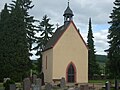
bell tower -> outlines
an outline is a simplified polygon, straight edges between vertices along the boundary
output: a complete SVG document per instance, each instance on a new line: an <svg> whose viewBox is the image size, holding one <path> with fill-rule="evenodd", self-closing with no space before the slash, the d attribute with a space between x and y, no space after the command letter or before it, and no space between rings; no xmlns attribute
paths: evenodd
<svg viewBox="0 0 120 90"><path fill-rule="evenodd" d="M69 6L69 0L68 1L68 5L65 11L64 12L63 17L64 15L64 23L72 21L73 19L74 14L73 13Z"/></svg>

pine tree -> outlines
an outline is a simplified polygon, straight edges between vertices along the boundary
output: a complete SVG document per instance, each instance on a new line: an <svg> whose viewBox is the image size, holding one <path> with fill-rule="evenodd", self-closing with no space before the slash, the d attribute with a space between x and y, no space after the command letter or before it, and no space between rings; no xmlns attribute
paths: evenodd
<svg viewBox="0 0 120 90"><path fill-rule="evenodd" d="M29 52L32 50L32 45L34 41L35 43L35 37L34 37L36 29L36 27L37 26L33 25L35 21L33 16L30 16L28 11L33 8L34 5L31 5L32 1L30 0L16 0L15 2L14 0L12 4L10 4L11 10L11 20L12 32L14 33L12 37L14 38L16 37L15 41L12 42L16 43L15 48L17 49L16 52L17 56L15 57L16 61L16 62L15 66L17 63L18 68L15 69L17 69L16 72L21 72L21 76L20 74L18 75L22 77L21 78L26 76L29 71L31 65L30 56L32 56L32 53Z"/></svg>
<svg viewBox="0 0 120 90"><path fill-rule="evenodd" d="M94 42L93 37L94 39L93 35L91 21L91 17L89 20L89 27L88 34L87 38L88 38L87 42L89 50L88 53L88 75L89 79L94 79L94 75L97 74L99 74L100 71L98 70L100 70L99 67L99 66L96 61L95 50L94 46Z"/></svg>
<svg viewBox="0 0 120 90"><path fill-rule="evenodd" d="M40 25L39 30L41 33L41 35L40 35L42 39L42 48L41 46L42 50L46 47L45 46L53 34L53 29L54 31L53 25L49 23L50 19L51 18L46 17L48 16L47 15L43 16L43 18L42 22L40 22Z"/></svg>
<svg viewBox="0 0 120 90"><path fill-rule="evenodd" d="M31 51L32 49L32 45L35 41L36 37L35 39L35 33L37 30L37 26L33 24L35 23L33 22L38 22L38 20L36 20L35 21L34 16L29 15L29 12L27 12L35 6L30 4L33 2L30 0L17 0L12 2L15 4L11 4L11 8L14 9L15 7L16 2L19 2L20 8L23 10L21 10L23 14L25 26L27 38L28 45L28 49ZM32 55L30 52L31 57Z"/></svg>
<svg viewBox="0 0 120 90"><path fill-rule="evenodd" d="M109 49L107 50L108 52L108 57L109 59L108 64L109 74L112 78L116 78L120 77L120 66L119 68L120 64L120 0L115 0L114 4L115 6L114 5L113 10L110 17L111 19L111 21L107 23L109 23L111 25L109 29L109 33L108 37L109 41L108 40L109 45Z"/></svg>
<svg viewBox="0 0 120 90"><path fill-rule="evenodd" d="M11 44L10 42L11 48L11 54L12 54L10 59L11 61L11 66L14 66L14 68L12 72L9 74L11 75L10 78L13 78L15 80L20 80L26 76L27 76L28 71L29 73L30 66L29 51L27 43L26 32L26 25L24 21L25 21L24 18L24 12L21 4L21 0L16 0L18 1L11 1L14 2L10 5L11 9L10 19L11 25L10 29L11 31L10 30L11 36Z"/></svg>
<svg viewBox="0 0 120 90"><path fill-rule="evenodd" d="M35 32L36 32L38 27L35 25L33 24L36 22L38 22L38 20L36 20L35 21L34 16L29 15L29 12L27 12L35 6L30 4L32 4L32 1L30 0L22 0L23 4L22 6L24 11L24 21L26 25L27 38L28 42L27 40L28 44L28 45L30 52L32 50L32 46L35 41L36 41Z"/></svg>
<svg viewBox="0 0 120 90"><path fill-rule="evenodd" d="M32 48L32 44L35 40L35 37L34 37L36 29L36 26L32 24L37 20L34 20L34 17L29 15L28 9L32 9L33 5L31 6L32 1L28 0L15 0L17 1L12 1L12 2L9 7L10 11L10 14L7 9L7 5L5 5L5 7L3 11L1 12L0 27L0 42L1 40L0 49L0 53L2 53L0 56L0 64L2 67L1 69L0 67L1 79L2 81L4 77L10 77L10 78L18 81L27 76L30 69L31 64L30 57L33 54L29 53Z"/></svg>
<svg viewBox="0 0 120 90"><path fill-rule="evenodd" d="M10 51L9 53L10 48L9 45L10 41L9 37L10 38L9 30L10 24L9 16L10 16L9 12L7 8L7 4L5 4L4 8L1 12L0 17L0 67L1 65L0 70L0 74L1 72L0 76L0 78L1 76L0 81L2 81L4 77L9 77L9 74L7 73L10 73L12 69L12 67L10 67L10 61L8 61L9 59L9 55Z"/></svg>
<svg viewBox="0 0 120 90"><path fill-rule="evenodd" d="M48 16L46 15L44 16L43 17L43 18L41 22L40 21L39 31L41 32L40 36L37 41L37 45L34 49L38 50L37 51L36 55L41 57L39 58L38 59L38 68L39 72L41 72L42 64L42 54L41 53L45 47L45 46L53 34L53 29L54 31L53 25L49 23L50 19L51 18L46 17Z"/></svg>

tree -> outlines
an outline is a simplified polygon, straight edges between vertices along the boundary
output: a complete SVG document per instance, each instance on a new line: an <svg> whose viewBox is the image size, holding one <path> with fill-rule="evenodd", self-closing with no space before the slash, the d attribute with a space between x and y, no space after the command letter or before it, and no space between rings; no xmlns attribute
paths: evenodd
<svg viewBox="0 0 120 90"><path fill-rule="evenodd" d="M10 38L10 35L9 30L10 24L9 20L10 22L9 16L10 18L10 14L7 7L7 3L6 5L5 3L4 8L1 12L0 17L0 67L1 65L0 72L1 74L0 75L1 79L0 77L0 81L2 81L4 77L9 77L9 74L7 73L11 72L12 68L13 67L9 67L10 64L8 60L9 60L9 55L10 51L9 53L10 48L9 45L11 36ZM6 64L7 63L9 64Z"/></svg>
<svg viewBox="0 0 120 90"><path fill-rule="evenodd" d="M12 78L14 80L21 80L28 75L28 73L30 69L30 65L29 52L28 45L27 36L26 27L24 11L22 4L22 1L20 0L15 0L17 1L12 1L12 4L10 4L11 11L9 12L11 12L10 17L11 27L10 25L11 40L10 44L11 48L11 59L10 57L11 62L11 66L15 66L14 67L11 73L10 74L10 78Z"/></svg>
<svg viewBox="0 0 120 90"><path fill-rule="evenodd" d="M109 29L109 30L108 34L109 33L108 37L109 41L108 40L109 45L109 49L107 50L108 54L108 56L109 60L107 64L109 65L107 66L109 70L109 75L113 78L119 78L120 76L120 66L119 68L120 64L120 0L115 0L114 4L115 6L113 8L111 15L110 14L111 21L107 22L111 25Z"/></svg>
<svg viewBox="0 0 120 90"><path fill-rule="evenodd" d="M44 16L43 17L43 18L41 22L40 21L39 30L40 34L41 33L39 38L37 40L37 46L33 49L37 50L37 51L36 55L41 57L38 58L38 68L39 72L41 72L42 64L42 56L41 52L44 50L45 46L53 34L53 29L54 31L53 25L49 23L50 19L51 18L46 17L48 16L46 15Z"/></svg>
<svg viewBox="0 0 120 90"><path fill-rule="evenodd" d="M100 69L99 66L96 61L95 51L93 38L95 38L93 36L91 22L91 17L89 20L89 27L88 34L87 38L88 38L87 42L89 50L88 53L88 75L89 79L93 79L95 74L99 74L100 73Z"/></svg>
<svg viewBox="0 0 120 90"><path fill-rule="evenodd" d="M12 1L12 2L9 7L10 9L10 15L8 12L9 18L10 19L6 21L7 16L6 16L1 13L0 28L0 33L1 35L4 34L3 36L0 36L0 39L5 42L2 44L0 44L0 50L1 49L3 45L5 47L1 50L0 51L0 53L3 52L1 56L0 54L0 61L1 59L0 65L3 64L3 68L1 69L3 74L1 79L3 80L4 77L9 77L14 80L20 80L25 77L29 75L28 74L30 70L31 65L30 56L33 54L29 53L32 48L32 44L35 40L35 37L34 37L36 29L35 30L36 26L32 24L37 20L34 20L32 15L31 17L28 12L29 9L32 9L33 5L31 7L31 2L33 1L27 0L15 0L17 1ZM7 22L6 23L4 22L4 23L1 21L5 21ZM6 27L8 28L3 28L3 26ZM3 33L3 31L5 32L6 30L6 33ZM6 8L4 11L6 10L7 12ZM3 63L4 61L4 65Z"/></svg>
<svg viewBox="0 0 120 90"><path fill-rule="evenodd" d="M21 9L21 11L23 15L24 21L26 32L27 37L28 47L29 51L33 50L32 49L32 45L35 41L36 40L35 35L36 30L37 32L37 26L33 24L35 23L33 22L38 22L38 20L36 20L35 21L34 16L29 15L29 12L27 12L35 6L30 4L33 2L30 0L17 0L17 1L13 1L14 4L11 4L11 9L12 7L11 13L13 9L13 12L15 7L16 9L15 4L17 4L18 1L18 3ZM31 52L30 55L31 56L32 56Z"/></svg>
<svg viewBox="0 0 120 90"><path fill-rule="evenodd" d="M33 8L34 5L31 5L32 1L30 0L17 0L12 2L14 3L9 5L12 5L10 6L11 8L11 20L12 30L14 33L14 39L16 36L16 41L13 42L17 44L15 45L17 50L16 49L16 53L19 55L15 58L17 59L16 62L18 64L18 68L15 68L19 71L21 71L21 76L24 77L25 77L30 70L31 65L30 56L32 56L32 53L29 52L32 50L32 45L34 41L35 43L35 37L34 37L36 29L36 27L37 26L33 25L36 20L34 20L34 17L29 15L29 12L28 11Z"/></svg>

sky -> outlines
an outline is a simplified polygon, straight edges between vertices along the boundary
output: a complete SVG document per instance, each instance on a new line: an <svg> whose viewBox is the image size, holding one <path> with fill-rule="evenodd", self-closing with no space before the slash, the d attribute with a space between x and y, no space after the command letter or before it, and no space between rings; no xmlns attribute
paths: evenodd
<svg viewBox="0 0 120 90"><path fill-rule="evenodd" d="M112 11L114 4L112 3L116 0L70 0L70 7L73 12L74 15L73 20L75 24L80 31L80 33L85 41L86 42L87 42L88 26L88 22L90 17L92 20L92 29L94 38L94 42L96 54L107 55L107 53L103 51L109 48L109 44L107 43L108 39L107 40L108 30L110 26L108 23L109 20L110 22L110 17L109 19L110 14ZM33 15L35 19L39 20L41 21L44 15L47 15L51 20L49 21L53 24L56 29L57 27L56 25L58 22L59 26L63 25L64 21L63 14L65 10L66 9L68 4L68 0L33 0L32 4L34 5L33 9L30 10L30 15ZM5 3L11 3L11 0L0 0L0 10L3 9Z"/></svg>

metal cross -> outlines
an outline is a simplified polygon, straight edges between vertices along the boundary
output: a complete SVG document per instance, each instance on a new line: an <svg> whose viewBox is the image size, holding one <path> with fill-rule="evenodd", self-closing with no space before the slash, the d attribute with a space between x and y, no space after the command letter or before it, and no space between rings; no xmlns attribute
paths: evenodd
<svg viewBox="0 0 120 90"><path fill-rule="evenodd" d="M68 7L69 5L70 0L68 0Z"/></svg>
<svg viewBox="0 0 120 90"><path fill-rule="evenodd" d="M58 30L58 28L59 24L57 23L56 25Z"/></svg>

